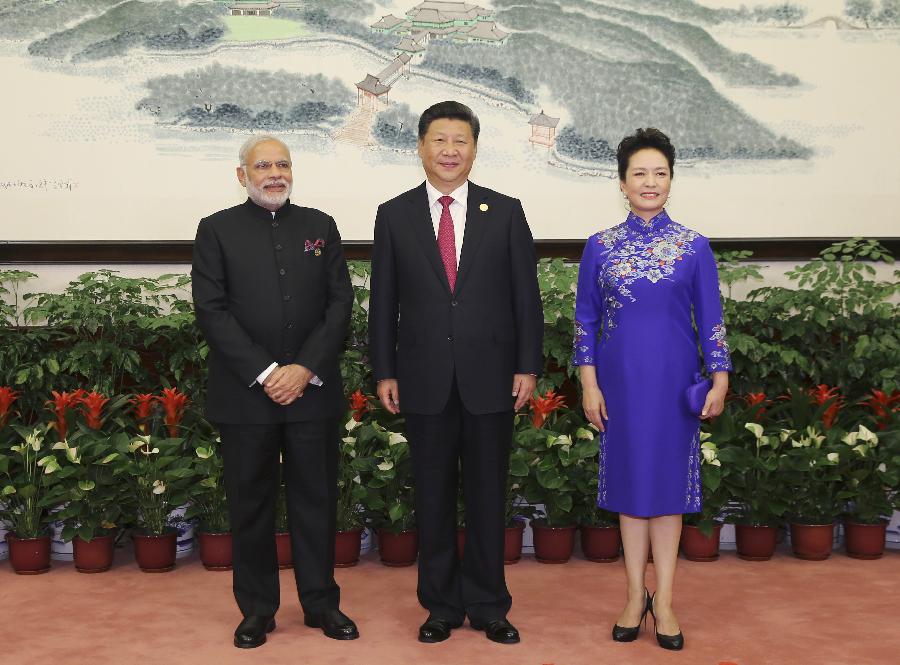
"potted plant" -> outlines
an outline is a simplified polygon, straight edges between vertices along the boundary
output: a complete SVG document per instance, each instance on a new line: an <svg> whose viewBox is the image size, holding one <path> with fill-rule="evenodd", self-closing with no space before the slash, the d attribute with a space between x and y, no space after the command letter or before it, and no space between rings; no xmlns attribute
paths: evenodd
<svg viewBox="0 0 900 665"><path fill-rule="evenodd" d="M700 512L685 514L683 522L681 544L682 553L688 560L703 562L716 561L719 557L719 546L722 523L721 517L723 509L730 499L726 486L722 481L730 467L732 449L727 447L721 449L710 439L711 435L707 432L700 432L699 436L701 464L700 469L702 492L702 508Z"/></svg>
<svg viewBox="0 0 900 665"><path fill-rule="evenodd" d="M587 431L581 426L583 422L576 413L569 411L555 419L551 431L544 420L541 428L525 427L516 432L516 443L524 452L524 461L530 471L524 482L524 497L530 504L543 506L539 510L541 517L532 521L535 554L538 561L544 563L565 563L572 555L577 518L573 511L575 496L579 494L578 481L583 475L583 465L597 455L596 442L578 434Z"/></svg>
<svg viewBox="0 0 900 665"><path fill-rule="evenodd" d="M39 427L32 430L16 427L21 443L10 437L0 437L0 502L0 521L6 522L10 528L7 538L11 565L17 574L40 574L48 571L50 566L50 538L47 532L51 509L60 503L62 494L59 485L60 478L64 475L63 470L46 441L48 427Z"/></svg>
<svg viewBox="0 0 900 665"><path fill-rule="evenodd" d="M838 498L848 502L844 521L847 552L848 556L860 559L876 559L883 556L887 521L892 509L891 496L897 493L898 485L897 450L896 436L892 437L894 446L881 444L877 434L860 424L857 429L844 435L841 440L849 449L841 457L840 473L844 481L843 489L838 493Z"/></svg>
<svg viewBox="0 0 900 665"><path fill-rule="evenodd" d="M373 453L366 461L365 493L363 497L363 503L368 516L378 531L378 545L382 564L389 566L405 566L414 564L418 551L418 540L415 525L414 492L412 474L412 463L408 443L403 435L390 431L374 421L359 427L357 437L358 445L371 446Z"/></svg>
<svg viewBox="0 0 900 665"><path fill-rule="evenodd" d="M352 567L358 563L361 549L361 537L365 522L365 515L363 505L367 489L363 483L363 476L368 468L371 451L372 438L361 444L353 433L360 427L367 403L361 392L357 391L351 404L353 408L352 416L345 425L347 435L342 440L340 447L338 479L338 495L336 517L335 552L335 567Z"/></svg>
<svg viewBox="0 0 900 665"><path fill-rule="evenodd" d="M580 542L582 553L587 560L594 562L612 562L618 559L621 546L621 539L618 523L618 514L602 509L597 504L599 471L599 439L593 426L576 429L576 439L592 442L590 456L586 457L582 463L577 466L574 478L576 488L572 513L576 519L580 535Z"/></svg>
<svg viewBox="0 0 900 665"><path fill-rule="evenodd" d="M132 534L137 562L143 572L166 572L172 570L175 564L177 531L168 524L169 515L174 509L187 503L189 496L188 488L194 478L193 460L184 453L182 448L183 440L179 438L158 438L151 435L140 435L134 438L123 432L113 436L113 445L119 454L117 469L129 487L137 528Z"/></svg>
<svg viewBox="0 0 900 665"><path fill-rule="evenodd" d="M112 565L115 534L123 514L123 507L127 499L123 479L115 473L115 462L120 456L107 436L86 430L81 430L72 437L71 442L61 442L53 445L71 464L72 473L64 478L61 483L65 505L55 516L63 523L62 536L63 541L72 542L76 570L83 573L97 573L107 571Z"/></svg>
<svg viewBox="0 0 900 665"><path fill-rule="evenodd" d="M194 469L199 482L195 482L189 487L190 505L185 514L185 518L189 520L195 518L199 520L198 530L199 552L201 561L206 570L219 571L230 570L232 566L232 537L224 481L224 466L220 451L220 441L218 437L213 438L211 434L207 437L199 438L194 442Z"/></svg>
<svg viewBox="0 0 900 665"><path fill-rule="evenodd" d="M809 560L823 560L830 556L833 544L835 519L842 512L838 495L842 481L840 473L840 451L834 443L842 434L838 428L831 428L825 435L811 425L802 432L793 434L789 440L790 446L780 458L780 472L792 494L793 500L790 509L791 518L790 525L792 549L796 557Z"/></svg>
<svg viewBox="0 0 900 665"><path fill-rule="evenodd" d="M779 458L782 446L794 432L788 429L767 435L763 426L755 422L748 422L733 451L732 471L724 481L732 498L737 504L736 509L730 512L727 519L735 525L737 555L744 560L761 561L771 559L776 548L778 529L790 505L791 491L779 474Z"/></svg>

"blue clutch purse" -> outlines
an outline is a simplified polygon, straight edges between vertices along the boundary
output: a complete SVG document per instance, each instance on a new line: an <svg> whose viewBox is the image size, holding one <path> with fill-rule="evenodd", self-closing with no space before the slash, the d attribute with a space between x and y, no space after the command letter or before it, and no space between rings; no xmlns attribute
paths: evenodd
<svg viewBox="0 0 900 665"><path fill-rule="evenodd" d="M688 409L695 416L700 416L708 393L712 386L712 380L704 377L698 372L694 374L694 383L688 386L685 393Z"/></svg>

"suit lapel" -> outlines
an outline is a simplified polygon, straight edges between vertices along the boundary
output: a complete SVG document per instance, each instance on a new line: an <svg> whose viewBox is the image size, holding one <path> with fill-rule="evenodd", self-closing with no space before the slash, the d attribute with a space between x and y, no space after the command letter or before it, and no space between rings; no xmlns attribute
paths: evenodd
<svg viewBox="0 0 900 665"><path fill-rule="evenodd" d="M445 269L439 253L424 182L420 186L411 191L407 199L410 205L410 212L408 216L408 222L426 257L431 264L438 278L446 290L450 291Z"/></svg>
<svg viewBox="0 0 900 665"><path fill-rule="evenodd" d="M487 204L488 192L470 181L469 187L465 228L455 290L456 294L460 292L469 273L476 254L479 248L491 216L490 208Z"/></svg>

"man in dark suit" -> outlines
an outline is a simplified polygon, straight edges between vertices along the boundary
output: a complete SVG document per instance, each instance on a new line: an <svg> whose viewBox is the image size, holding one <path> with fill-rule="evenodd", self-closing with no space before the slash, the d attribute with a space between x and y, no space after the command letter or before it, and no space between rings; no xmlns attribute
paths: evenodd
<svg viewBox="0 0 900 665"><path fill-rule="evenodd" d="M275 627L274 616L279 605L279 579L274 535L281 455L289 518L295 577L306 625L320 628L333 639L353 639L359 636L355 624L339 610L340 592L333 575L336 510L339 420L346 410L338 359L348 329L353 293L339 233L333 219L319 210L291 205L292 172L289 150L278 138L264 136L250 138L241 149L237 177L249 194L248 201L200 220L194 247L192 277L196 319L209 345L206 417L220 428L225 480L233 537L233 590L244 619L235 632L234 645L241 648L259 647Z"/></svg>
<svg viewBox="0 0 900 665"><path fill-rule="evenodd" d="M478 149L479 121L470 109L457 102L442 102L427 109L419 119L418 148L427 182L379 206L375 223L369 311L370 350L379 399L391 413L404 412L413 459L417 521L420 543L418 598L430 614L419 630L420 642L443 642L467 615L471 626L498 643L518 643L519 632L505 619L512 603L504 579L504 507L514 412L531 397L542 365L543 318L532 238L520 201L467 181ZM456 553L456 501L460 460L466 506L466 545L461 563Z"/></svg>

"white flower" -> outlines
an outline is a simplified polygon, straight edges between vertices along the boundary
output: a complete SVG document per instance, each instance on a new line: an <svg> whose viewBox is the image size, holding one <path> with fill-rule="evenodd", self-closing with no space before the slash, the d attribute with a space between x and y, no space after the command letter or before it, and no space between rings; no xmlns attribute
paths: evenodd
<svg viewBox="0 0 900 665"><path fill-rule="evenodd" d="M349 434L351 432L362 424L362 423L352 418L345 424L345 428Z"/></svg>
<svg viewBox="0 0 900 665"><path fill-rule="evenodd" d="M67 459L71 462L76 463L80 463L80 458L77 454L77 447L67 448L66 455Z"/></svg>
<svg viewBox="0 0 900 665"><path fill-rule="evenodd" d="M829 461L833 463L837 463L839 460L839 454L835 452L831 452L833 453L828 453L826 457Z"/></svg>
<svg viewBox="0 0 900 665"><path fill-rule="evenodd" d="M140 435L129 444L129 451L133 453L140 448L144 447L149 448L151 436L149 435Z"/></svg>
<svg viewBox="0 0 900 665"><path fill-rule="evenodd" d="M88 480L83 480L78 482L78 487L83 491L89 491L94 489L95 485L94 481Z"/></svg>
<svg viewBox="0 0 900 665"><path fill-rule="evenodd" d="M345 444L355 444L356 440L355 437L343 437L342 440Z"/></svg>
<svg viewBox="0 0 900 665"><path fill-rule="evenodd" d="M583 440L593 440L594 435L589 429L583 428L579 428L576 432L576 438Z"/></svg>
<svg viewBox="0 0 900 665"><path fill-rule="evenodd" d="M868 443L872 446L876 446L878 442L878 438L876 434L865 427L866 426L861 425L858 428L858 435L860 439Z"/></svg>
<svg viewBox="0 0 900 665"><path fill-rule="evenodd" d="M44 439L42 430L39 428L35 428L30 435L25 436L26 445L29 445L35 452L39 451Z"/></svg>
<svg viewBox="0 0 900 665"><path fill-rule="evenodd" d="M882 473L886 473L887 469L886 465L885 463L881 463L876 469Z"/></svg>
<svg viewBox="0 0 900 665"><path fill-rule="evenodd" d="M708 441L701 444L701 452L705 463L716 466L721 466L721 462L717 456L717 446L713 443Z"/></svg>
<svg viewBox="0 0 900 665"><path fill-rule="evenodd" d="M377 465L377 468L382 471L387 471L393 468L394 464L392 463L394 462L386 461Z"/></svg>
<svg viewBox="0 0 900 665"><path fill-rule="evenodd" d="M764 430L760 424L756 423L745 423L745 428L753 433L757 439L761 438Z"/></svg>
<svg viewBox="0 0 900 665"><path fill-rule="evenodd" d="M700 432L699 437L699 441L702 442L707 441L712 438L711 434L707 432Z"/></svg>
<svg viewBox="0 0 900 665"><path fill-rule="evenodd" d="M857 452L861 457L865 457L869 447L863 444L859 444L853 448L853 451Z"/></svg>
<svg viewBox="0 0 900 665"><path fill-rule="evenodd" d="M857 430L857 432L849 432L840 440L850 446L854 445L858 439L860 434Z"/></svg>
<svg viewBox="0 0 900 665"><path fill-rule="evenodd" d="M196 455L201 459L208 459L213 455L213 451L211 447L209 448L199 447L195 449Z"/></svg>
<svg viewBox="0 0 900 665"><path fill-rule="evenodd" d="M356 475L353 479L353 482L357 484L361 484L361 479L360 475Z"/></svg>
<svg viewBox="0 0 900 665"><path fill-rule="evenodd" d="M781 429L780 432L779 437L782 443L784 443L797 431L789 429Z"/></svg>
<svg viewBox="0 0 900 665"><path fill-rule="evenodd" d="M154 480L153 485L152 493L158 495L164 493L166 489L166 487L163 481L156 479L158 480Z"/></svg>
<svg viewBox="0 0 900 665"><path fill-rule="evenodd" d="M389 436L388 442L389 446L393 446L399 443L406 443L407 439L401 434L392 432Z"/></svg>
<svg viewBox="0 0 900 665"><path fill-rule="evenodd" d="M148 448L150 447L144 447L140 449L140 451L143 455L148 456L152 454L158 454L160 451L158 447L155 447L151 449Z"/></svg>
<svg viewBox="0 0 900 665"><path fill-rule="evenodd" d="M548 437L548 447L555 446L553 445L571 446L573 441L569 435L561 435L558 437Z"/></svg>

